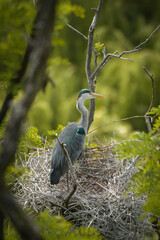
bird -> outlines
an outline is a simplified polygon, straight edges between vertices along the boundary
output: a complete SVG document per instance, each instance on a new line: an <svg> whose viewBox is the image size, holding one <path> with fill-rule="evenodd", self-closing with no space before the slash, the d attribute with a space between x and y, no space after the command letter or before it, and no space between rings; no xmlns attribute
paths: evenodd
<svg viewBox="0 0 160 240"><path fill-rule="evenodd" d="M88 127L88 111L86 107L84 105L84 101L87 99L93 99L97 97L101 98L105 98L104 97L98 94L92 92L91 90L87 89L82 89L79 94L77 99L76 106L77 110L81 113L81 118L79 123L75 122L72 122L67 125L62 131L58 137L59 138L54 145L52 152L51 161L50 182L51 185L58 184L60 180L60 179L64 174L68 172L68 163L67 158L64 153L60 144L60 142L66 145L66 149L70 157L72 164L74 164L81 154L83 149L85 145L86 136Z"/></svg>

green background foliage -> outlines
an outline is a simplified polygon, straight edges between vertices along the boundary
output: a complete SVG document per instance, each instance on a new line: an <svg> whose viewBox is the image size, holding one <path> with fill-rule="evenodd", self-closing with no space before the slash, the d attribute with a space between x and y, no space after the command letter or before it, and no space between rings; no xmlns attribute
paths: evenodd
<svg viewBox="0 0 160 240"><path fill-rule="evenodd" d="M44 92L41 92L36 99L29 114L27 121L27 126L36 126L42 135L49 130L57 128L58 124L66 125L69 122L79 120L80 116L75 107L76 99L79 91L83 88L88 88L85 73L85 64L87 41L78 34L66 26L66 22L70 24L81 32L87 36L89 26L91 22L94 12L91 8L97 7L98 1L96 0L90 2L79 0L64 1L60 0L57 9L56 23L53 38L53 52L48 62L47 73L56 86L53 89L49 83ZM160 30L143 47L141 52L128 55L134 62L118 59L112 59L99 74L97 81L96 91L105 96L105 99L96 101L96 107L95 120L91 128L125 117L136 115L142 115L147 111L150 101L152 92L151 87L151 81L142 69L143 64L154 75L156 92L155 97L155 106L159 104L159 98L160 90L159 86L160 44ZM156 0L152 5L150 1L137 1L117 0L115 1L104 1L95 32L95 38L94 43L100 53L98 57L98 63L103 57L101 51L104 45L106 49L106 53L112 53L117 50L119 53L125 50L130 50L146 39L159 23L159 14L157 10L160 3ZM0 90L1 94L0 105L1 106L5 96L8 91L12 91L16 95L21 88L22 90L22 85L7 89L11 79L16 76L16 72L20 65L31 29L36 10L32 0L28 1L8 1L0 0L0 21L1 25L0 44L0 60L1 64L0 69ZM114 125L100 129L96 132L97 136L107 135L111 135L115 132L122 137L126 137L128 133L134 130L146 130L145 121L142 119L136 119Z"/></svg>
<svg viewBox="0 0 160 240"><path fill-rule="evenodd" d="M60 239L69 240L89 240L87 239L94 240L101 240L102 236L93 228L88 228L82 227L79 229L75 227L70 223L66 221L63 217L59 216L54 216L54 217L49 215L49 211L48 213L47 211L40 214L36 221L40 229L45 240L62 240ZM6 224L5 231L5 239L8 240L17 240L21 239L19 237L10 224Z"/></svg>
<svg viewBox="0 0 160 240"><path fill-rule="evenodd" d="M33 1L24 1L18 2L20 1L6 0L7 1L0 0L0 80L1 100L1 104L6 91L11 91L16 93L16 89L7 89L8 85L11 81L16 75L17 70L19 69L26 46L29 34L30 34L33 20L35 16L35 11L33 7Z"/></svg>
<svg viewBox="0 0 160 240"><path fill-rule="evenodd" d="M155 118L155 122L153 124L153 130L148 134L143 132L139 133L135 133L129 141L125 141L118 145L117 150L119 155L121 159L132 159L137 159L134 164L135 164L137 170L130 182L129 191L133 191L136 195L140 196L141 195L145 197L146 201L144 205L144 211L151 214L151 220L153 221L158 216L160 216L160 139L159 132L160 126L159 122L160 112L160 106L157 108L152 108L149 114L153 115L153 118Z"/></svg>

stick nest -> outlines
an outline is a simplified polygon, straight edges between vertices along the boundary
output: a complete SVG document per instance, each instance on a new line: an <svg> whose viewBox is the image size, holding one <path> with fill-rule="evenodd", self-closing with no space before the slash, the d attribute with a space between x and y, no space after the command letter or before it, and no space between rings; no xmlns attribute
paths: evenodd
<svg viewBox="0 0 160 240"><path fill-rule="evenodd" d="M97 147L86 148L80 158L74 166L75 172L77 177L78 187L76 192L70 201L67 210L63 205L64 198L67 196L66 176L63 176L58 184L54 186L50 185L50 162L52 151L52 149L47 148L37 149L33 152L25 155L25 159L19 156L21 155L17 155L17 161L22 163L16 167L25 167L26 174L22 174L20 177L16 178L14 184L12 184L12 191L16 193L16 198L23 206L23 208L28 209L34 214L47 209L53 214L60 215L63 209L63 215L67 220L71 222L76 226L91 226L96 228L104 237L106 239L129 240L144 239L145 233L153 230L147 218L143 220L139 218L142 213L142 207L145 200L141 197L135 197L134 193L130 192L126 193L126 188L133 174L136 170L134 164L134 159L126 160L120 160L116 158L116 154L113 151L114 142L104 145L98 142Z"/></svg>

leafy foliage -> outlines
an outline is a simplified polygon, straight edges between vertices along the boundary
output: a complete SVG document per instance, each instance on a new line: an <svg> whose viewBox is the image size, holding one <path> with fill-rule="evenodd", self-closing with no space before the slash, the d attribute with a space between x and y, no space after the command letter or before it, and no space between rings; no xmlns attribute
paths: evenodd
<svg viewBox="0 0 160 240"><path fill-rule="evenodd" d="M33 127L29 127L25 134L26 139L28 146L33 147L42 147L43 143L41 138L39 134L38 133L38 128L31 126Z"/></svg>
<svg viewBox="0 0 160 240"><path fill-rule="evenodd" d="M40 214L40 220L38 221L38 225L39 225L43 235L47 240L52 240L54 235L54 239L63 239L67 240L72 239L80 239L85 240L90 239L95 240L102 239L96 229L90 228L81 227L80 229L76 228L74 228L72 224L66 221L63 217L59 216L53 216L55 217L50 216L48 212L44 212Z"/></svg>
<svg viewBox="0 0 160 240"><path fill-rule="evenodd" d="M101 42L96 42L98 43L95 43L95 49L99 52L103 50L104 48L104 44L99 43Z"/></svg>
<svg viewBox="0 0 160 240"><path fill-rule="evenodd" d="M102 238L99 233L95 229L82 227L80 229L73 227L73 225L65 220L63 217L59 216L50 216L48 212L47 211L41 213L37 220L37 223L45 240L58 240L62 239L67 240L89 240L87 239L96 240L101 240ZM6 224L5 233L6 240L17 240L21 239L19 237L10 224Z"/></svg>
<svg viewBox="0 0 160 240"><path fill-rule="evenodd" d="M8 167L5 175L5 179L8 185L10 185L10 183L12 184L16 181L14 180L18 178L22 175L27 177L26 168L22 166L20 167L16 167L11 165L11 166Z"/></svg>
<svg viewBox="0 0 160 240"><path fill-rule="evenodd" d="M156 134L160 134L160 104L157 108L153 107L149 113L148 111L148 115L153 115L153 119L155 119L155 123L153 125L153 133Z"/></svg>
<svg viewBox="0 0 160 240"><path fill-rule="evenodd" d="M52 136L56 136L54 135L58 134L58 136L65 127L60 124L59 124L56 130L48 130L48 135Z"/></svg>
<svg viewBox="0 0 160 240"><path fill-rule="evenodd" d="M7 1L0 0L0 12L1 10L0 19L1 26L0 31L0 60L1 64L0 71L0 82L4 82L2 86L5 90L8 84L8 83L15 75L20 66L20 62L23 56L25 49L26 45L26 41L31 30L31 24L35 15L32 1L15 1L5 0ZM13 87L8 90L17 92Z"/></svg>
<svg viewBox="0 0 160 240"><path fill-rule="evenodd" d="M57 12L59 16L63 16L63 20L65 15L66 16L70 14L70 13L74 13L75 15L76 16L82 18L86 17L85 16L85 10L82 6L75 4L71 4L71 2L69 1L61 1L59 4L57 11Z"/></svg>
<svg viewBox="0 0 160 240"><path fill-rule="evenodd" d="M160 106L157 108L152 108L150 114L154 114L157 119L153 126L153 131L147 134L143 132L134 134L130 141L121 142L121 144L117 147L120 152L120 156L124 158L132 158L137 159L135 163L136 165L137 171L134 175L131 181L129 189L134 192L138 195L146 196L146 201L144 207L144 211L151 213L152 216L160 216L160 141L159 130L160 126L159 122L160 112Z"/></svg>

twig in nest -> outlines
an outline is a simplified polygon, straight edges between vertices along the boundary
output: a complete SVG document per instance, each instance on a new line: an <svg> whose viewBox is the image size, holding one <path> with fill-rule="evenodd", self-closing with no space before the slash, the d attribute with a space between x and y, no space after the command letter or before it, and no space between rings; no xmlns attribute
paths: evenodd
<svg viewBox="0 0 160 240"><path fill-rule="evenodd" d="M153 75L151 75L147 69L143 66L144 71L145 71L150 78L152 83L152 96L150 105L146 113L145 114L145 119L147 126L149 132L152 131L151 122L150 124L149 116L146 115L150 112L150 111L153 106L155 94L155 90L154 83Z"/></svg>
<svg viewBox="0 0 160 240"><path fill-rule="evenodd" d="M62 143L58 137L57 133L56 135L57 139L67 159L68 164L68 168L69 168L72 180L73 187L72 189L64 200L64 204L67 208L70 199L73 195L75 192L77 188L77 185L75 173L73 167L72 168L72 163L70 157L66 148L66 144Z"/></svg>

